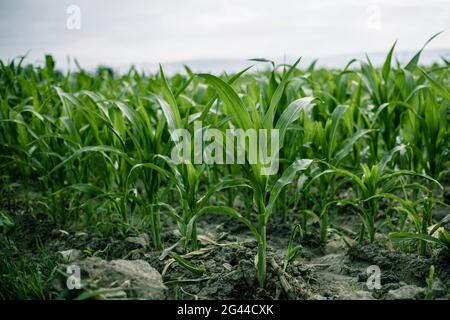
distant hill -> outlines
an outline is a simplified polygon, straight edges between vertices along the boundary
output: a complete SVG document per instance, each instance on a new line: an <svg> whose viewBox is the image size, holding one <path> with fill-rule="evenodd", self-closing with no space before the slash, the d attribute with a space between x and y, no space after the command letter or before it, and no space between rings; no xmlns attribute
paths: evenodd
<svg viewBox="0 0 450 320"><path fill-rule="evenodd" d="M252 64L257 64L257 68L263 69L267 67L267 64L255 62L243 59L194 59L196 60L175 61L163 62L162 64L166 73L171 74L179 72L184 72L184 65L188 66L195 72L209 72L214 73L231 72L235 72L244 68ZM365 60L365 53L357 53L353 54L344 54L321 57L317 59L317 66L336 68L342 68L352 59ZM422 54L420 60L420 64L429 65L435 62L442 62L442 57L450 60L450 49L436 49L434 50L425 50ZM399 51L394 54L395 58L393 61L397 60L403 64L407 63L414 55L418 51ZM386 57L386 52L373 52L368 54L373 64L380 66L384 61ZM155 72L158 70L158 63L144 63L135 65L140 70ZM272 59L278 63L291 63L298 58L291 57L286 59L280 58ZM301 66L306 67L315 60L311 57L302 57ZM118 69L122 72L128 70L128 66L123 66Z"/></svg>

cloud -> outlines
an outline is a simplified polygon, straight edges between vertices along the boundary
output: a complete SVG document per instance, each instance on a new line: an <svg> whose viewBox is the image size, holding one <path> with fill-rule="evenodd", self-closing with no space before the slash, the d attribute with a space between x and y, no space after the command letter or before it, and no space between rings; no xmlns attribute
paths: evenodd
<svg viewBox="0 0 450 320"><path fill-rule="evenodd" d="M64 62L67 56L77 57L87 67L101 64L118 65L177 60L215 58L248 58L258 56L273 57L306 55L317 57L346 53L380 51L386 51L395 40L399 39L398 50L416 50L433 34L449 27L450 15L450 2L440 0L431 0L426 2L401 0L393 1L344 0L338 2L329 0L317 1L280 0L276 1L197 0L137 1L130 3L119 0L102 0L98 1L80 0L27 0L17 1L0 0L0 59L10 59L31 50L29 60L41 59L45 52L53 53L58 61ZM67 8L72 3L81 8L81 30L70 30L66 28ZM450 42L450 30L430 43L430 48L446 48ZM379 13L377 27L371 27L374 11Z"/></svg>

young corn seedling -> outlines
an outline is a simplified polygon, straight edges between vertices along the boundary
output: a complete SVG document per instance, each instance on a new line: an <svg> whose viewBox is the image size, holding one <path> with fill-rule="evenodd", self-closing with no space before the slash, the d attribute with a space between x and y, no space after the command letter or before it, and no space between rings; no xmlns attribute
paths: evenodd
<svg viewBox="0 0 450 320"><path fill-rule="evenodd" d="M394 242L411 241L415 241L419 244L417 246L419 255L425 255L426 251L426 243L432 243L437 244L444 247L448 247L448 234L439 223L433 226L432 225L432 209L434 203L439 203L445 206L447 205L438 200L426 195L416 200L412 201L408 199L401 198L393 194L379 194L373 198L388 198L399 204L399 206L393 208L406 214L413 224L415 232L411 232L403 231L390 233L390 237ZM429 190L427 194L432 194Z"/></svg>
<svg viewBox="0 0 450 320"><path fill-rule="evenodd" d="M46 56L43 66L23 65L23 59L0 63L0 201L0 233L7 237L17 231L14 211L18 208L31 215L38 214L70 233L79 231L123 238L147 232L153 249L161 250L167 266L174 262L196 275L202 275L206 270L190 261L201 244L197 232L198 219L207 214L225 214L245 224L257 242L255 265L260 287L266 284L267 229L278 217L289 223L300 214L300 224L293 228L283 265L271 264L281 274L301 252L302 233L307 233L309 218L319 222L321 240L324 245L332 228L357 238L357 231L336 221L347 221L346 210L338 210L340 206L350 207L362 219L359 241L367 238L371 241L388 230L392 242L406 242L420 254L433 254L450 249L450 237L444 220L435 225L432 206L449 200L447 194L440 191L441 185L447 184L450 165L450 125L449 62L445 60L432 66L419 66L420 50L407 64L393 63L395 43L381 67L376 67L368 58L358 67L351 61L341 70L316 67L314 62L304 70L258 58L253 61L269 63L270 70L245 73L247 69L229 76L196 75L186 66L186 73L166 77L162 70L157 74L145 74L133 69L120 75L103 66L90 73L78 67L65 74L57 70L53 58ZM182 128L192 136L199 132L194 121L202 121L201 133L213 128L222 133L251 130L262 131L268 147L252 161L250 138L233 138L244 150L244 162L206 164L204 160L213 158L213 153L204 148L202 163L176 162L171 155L175 142L172 135ZM164 214L175 220L181 240L165 248L161 231L168 231ZM173 249L180 244L195 252L176 254ZM42 298L41 286L19 284L26 291L34 287ZM18 276L15 265L6 268ZM207 141L203 141L202 147L210 147Z"/></svg>
<svg viewBox="0 0 450 320"><path fill-rule="evenodd" d="M301 244L297 244L294 242L298 241L301 242L303 237L303 233L300 225L296 225L293 229L290 237L287 250L284 257L283 270L284 271L286 271L287 266L294 261L300 256L302 251L302 247Z"/></svg>
<svg viewBox="0 0 450 320"><path fill-rule="evenodd" d="M277 88L271 100L269 108L264 112L264 110L256 110L255 106L250 106L251 113L246 107L236 91L229 84L217 77L209 74L200 74L199 76L207 81L217 92L223 102L224 113L232 117L233 123L237 128L245 130L253 130L266 129L269 133L273 129L279 129L279 147L281 151L285 142L284 138L289 127L300 115L302 111L313 103L314 99L310 97L302 98L292 101L275 122L275 116L281 97L289 78L299 61L299 59L287 73ZM275 204L283 188L292 182L298 172L307 170L313 161L308 159L296 160L281 174L279 180L273 180L264 174L264 162L260 157L258 162L252 165L249 159L249 149L245 148L247 163L244 168L249 184L253 191L253 202L256 209L256 227L248 220L233 210L231 215L237 217L249 227L258 242L258 249L256 261L259 285L264 288L266 281L266 248L267 244L266 231L267 225L274 210ZM277 151L272 150L271 159L273 162L278 155Z"/></svg>
<svg viewBox="0 0 450 320"><path fill-rule="evenodd" d="M332 165L338 167L354 154L355 147L366 136L372 131L369 129L360 129L350 135L344 129L346 121L345 116L352 109L348 106L344 105L338 105L331 114L331 118L326 121L324 126L319 122L309 123L305 123L304 127L305 132L314 140L310 147L311 151L311 155L315 158L324 160L324 162L318 162L318 166L314 172L322 172L326 170L328 165ZM335 183L333 175L318 174L314 181L317 181L317 191L316 195L310 192L310 184L307 189L303 189L304 182L298 185L298 193L303 193L305 200L310 200L317 210L322 213L318 216L314 213L314 209L302 208L303 218L302 226L305 230L308 217L312 217L320 222L321 226L321 242L324 244L326 240L326 231L328 224L328 211L331 207L329 202L336 198L338 194L343 188L343 183Z"/></svg>
<svg viewBox="0 0 450 320"><path fill-rule="evenodd" d="M435 92L429 89L427 90L423 89L420 93L416 94L416 98L411 103L416 106L411 108L404 117L403 128L403 134L405 139L413 148L413 157L414 169L419 172L424 169L426 173L436 179L440 179L446 172L449 164L448 157L450 153L449 146L450 137L449 124L447 115L450 102L450 95L444 87L440 92L444 95L444 100L440 101ZM426 76L432 81L430 76L423 71Z"/></svg>
<svg viewBox="0 0 450 320"><path fill-rule="evenodd" d="M394 51L396 43L394 43L387 55L382 68L378 68L374 67L368 56L366 62L361 62L361 71L360 75L364 89L368 92L367 107L369 112L363 113L363 119L367 127L376 130L372 131L371 148L372 163L375 164L380 160L380 151L388 151L395 147L397 138L400 134L402 110L410 108L409 102L417 93L424 89L424 86L416 84L413 77L413 72L417 67L422 52L429 42L430 42L442 32L439 32L431 37L406 65L402 68L393 69L391 65Z"/></svg>
<svg viewBox="0 0 450 320"><path fill-rule="evenodd" d="M183 162L179 164L169 157L162 155L157 155L157 157L163 160L169 168L169 171L157 166L149 164L147 165L160 172L174 184L181 201L181 216L177 214L175 209L170 210L171 216L175 218L179 226L179 230L184 238L185 246L190 245L193 250L198 249L196 221L196 217L209 210L204 208L213 194L225 189L238 187L247 185L243 179L236 178L224 179L218 183L210 187L206 194L200 197L199 192L200 175L204 169L204 165L195 165L190 162ZM193 130L189 122L189 114L185 114L185 118L182 120L177 102L168 84L161 66L160 71L161 81L164 97L157 97L157 100L164 114L169 132L173 139L177 129L188 129ZM213 102L207 105L207 110L212 106ZM231 82L235 80L241 73L230 80ZM170 205L164 204L165 207L171 207Z"/></svg>
<svg viewBox="0 0 450 320"><path fill-rule="evenodd" d="M366 231L370 242L374 241L377 228L375 220L378 214L379 208L379 203L376 199L378 194L393 195L393 192L399 188L399 179L403 176L407 176L418 177L432 182L442 188L438 181L424 174L419 174L412 171L402 170L391 172L387 169L387 164L392 158L392 154L383 159L381 163L369 167L366 163L361 165L361 172L360 176L345 169L335 167L329 164L326 165L331 169L325 170L314 177L309 184L322 175L327 174L334 174L345 177L348 181L352 183L354 189L357 193L356 199L351 198L345 199L342 203L351 205L355 207L362 220L362 222L359 240L363 241ZM322 239L326 234L326 228L328 228L327 217L321 217L322 224L321 229ZM409 187L413 190L422 186L415 184L409 184ZM321 215L326 215L328 211L324 210ZM340 201L333 200L333 204ZM397 150L392 151L397 153Z"/></svg>

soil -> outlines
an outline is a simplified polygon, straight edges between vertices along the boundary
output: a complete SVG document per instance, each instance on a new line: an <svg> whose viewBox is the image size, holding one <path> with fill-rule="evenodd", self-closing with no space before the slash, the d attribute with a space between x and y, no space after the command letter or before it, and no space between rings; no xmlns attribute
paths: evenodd
<svg viewBox="0 0 450 320"><path fill-rule="evenodd" d="M168 289L165 295L167 299L357 299L384 299L389 291L410 285L425 288L430 266L435 265L435 279L443 288L435 293L435 298L450 299L450 253L445 250L426 256L419 256L413 252L408 253L406 248L394 248L387 239L379 234L375 243L355 243L342 232L330 232L329 240L326 246L321 246L318 239L319 227L312 224L302 240L302 255L283 270L283 258L288 244L293 223L289 221L272 221L268 228L267 286L259 290L254 263L257 245L244 225L228 217L211 215L199 221L198 232L201 245L199 250L186 254L179 245L172 250L184 256L192 265L198 268L203 267L206 271L202 274L196 274L175 262L169 254L162 256L161 251L154 251L145 244L145 236L133 234L127 236L143 237L142 243L124 238L104 237L93 234L69 232L61 230L42 216L36 216L22 212L10 212L18 227L10 237L21 247L21 254L32 256L37 254L38 247L43 245L47 251L54 255L59 251L77 249L81 251L82 257L95 256L105 260L120 259L130 260L141 259L146 261L161 274L165 285ZM369 276L366 269L374 264L381 269L381 289L370 290L366 284ZM345 212L335 219L345 221L345 226L357 233L360 223L357 216L350 212ZM178 237L175 231L168 231L162 236L167 247L176 243Z"/></svg>

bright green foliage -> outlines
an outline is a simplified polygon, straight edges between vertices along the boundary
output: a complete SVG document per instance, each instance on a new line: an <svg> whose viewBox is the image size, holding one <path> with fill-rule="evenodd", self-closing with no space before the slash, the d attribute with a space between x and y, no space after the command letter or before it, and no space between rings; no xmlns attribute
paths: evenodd
<svg viewBox="0 0 450 320"><path fill-rule="evenodd" d="M58 71L52 58L48 55L43 66L23 65L23 61L0 62L0 232L7 234L15 227L7 212L23 205L30 214L45 213L54 223L76 229L126 237L129 233L148 232L154 250L161 250L197 275L208 271L171 252L178 244L185 251L201 249L197 225L204 214L224 214L245 224L258 243L256 265L260 287L266 283L267 237L268 224L283 220L297 225L288 248L285 265L298 257L301 246L294 243L299 233L318 232L324 245L330 230L339 230L335 217L345 208L360 216L362 222L358 240L375 241L377 233L381 236L390 233L393 241L411 241L422 255L434 247L449 248L449 231L434 226L432 211L434 205L444 205L442 188L448 181L450 162L450 77L448 61L430 66L419 66L420 51L405 65L395 64L395 43L380 68L373 65L371 61L352 61L342 70L319 68L314 63L304 69L298 59L294 64L280 66L263 59L253 59L254 64L269 62L270 69L255 72L250 67L232 75L195 74L186 66L186 73L167 76L161 67L157 74L148 74L132 69L120 75L107 68L99 68L94 74L81 69L65 73ZM245 154L245 163L234 164L176 163L171 159L172 135L177 129L184 129L195 136L194 120L202 121L203 126L225 132L229 129L266 129L268 136L278 128L280 141L278 156L280 169L272 175L264 175L265 165L250 163L249 154ZM175 227L178 238L173 244L164 240L163 233Z"/></svg>

